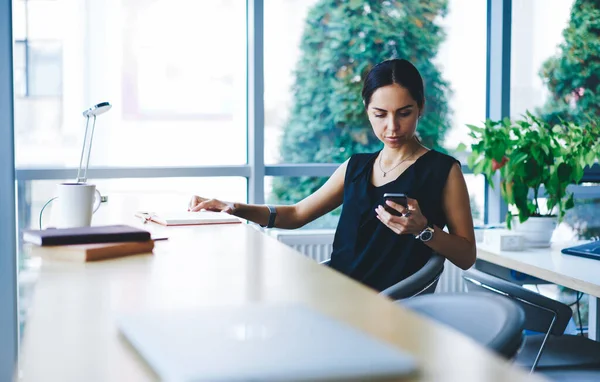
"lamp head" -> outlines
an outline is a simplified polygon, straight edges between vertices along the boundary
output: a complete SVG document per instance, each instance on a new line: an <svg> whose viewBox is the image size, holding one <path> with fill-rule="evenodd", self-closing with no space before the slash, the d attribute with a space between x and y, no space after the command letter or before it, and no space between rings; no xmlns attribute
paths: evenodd
<svg viewBox="0 0 600 382"><path fill-rule="evenodd" d="M108 102L102 102L100 103L95 105L88 109L83 112L83 116L88 118L94 116L94 117L102 114L106 112L112 108L112 105Z"/></svg>

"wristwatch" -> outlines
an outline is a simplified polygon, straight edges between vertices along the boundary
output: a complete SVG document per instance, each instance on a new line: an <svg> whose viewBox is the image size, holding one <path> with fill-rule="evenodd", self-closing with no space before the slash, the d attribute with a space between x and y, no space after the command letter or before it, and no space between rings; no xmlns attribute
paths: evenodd
<svg viewBox="0 0 600 382"><path fill-rule="evenodd" d="M264 228L273 228L275 224L276 213L276 209L274 206L270 205L266 205L266 206L269 210L270 214L269 213L269 218L268 222L266 226L261 226Z"/></svg>
<svg viewBox="0 0 600 382"><path fill-rule="evenodd" d="M421 241L426 242L432 239L434 233L434 229L432 225L428 222L427 223L426 227L414 238L421 240Z"/></svg>

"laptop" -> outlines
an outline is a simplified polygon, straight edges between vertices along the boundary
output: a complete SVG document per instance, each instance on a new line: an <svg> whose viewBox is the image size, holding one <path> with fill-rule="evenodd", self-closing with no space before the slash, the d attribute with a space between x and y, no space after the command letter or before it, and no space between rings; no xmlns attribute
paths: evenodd
<svg viewBox="0 0 600 382"><path fill-rule="evenodd" d="M119 330L161 379L167 381L249 381L336 380L361 380L405 376L416 371L416 362L411 356L392 346L369 336L343 323L299 305L254 305L209 307L183 311L148 311L122 317L118 322Z"/></svg>
<svg viewBox="0 0 600 382"><path fill-rule="evenodd" d="M582 257L598 260L600 260L600 241L594 241L584 244L580 245L562 249L561 252L565 254Z"/></svg>

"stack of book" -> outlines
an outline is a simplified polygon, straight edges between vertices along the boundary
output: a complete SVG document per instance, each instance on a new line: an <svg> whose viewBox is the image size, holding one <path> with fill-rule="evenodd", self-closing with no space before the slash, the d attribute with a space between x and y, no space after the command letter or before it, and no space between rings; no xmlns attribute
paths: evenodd
<svg viewBox="0 0 600 382"><path fill-rule="evenodd" d="M99 226L63 229L27 230L23 232L23 240L36 246L35 253L54 259L61 260L87 262L113 258L142 253L152 253L154 245L150 232L137 228L125 225L112 225L108 226Z"/></svg>

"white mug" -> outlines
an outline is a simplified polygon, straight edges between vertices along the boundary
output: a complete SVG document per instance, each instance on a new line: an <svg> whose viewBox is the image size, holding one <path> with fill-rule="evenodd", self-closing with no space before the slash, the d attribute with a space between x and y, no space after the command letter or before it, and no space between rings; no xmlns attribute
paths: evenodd
<svg viewBox="0 0 600 382"><path fill-rule="evenodd" d="M92 216L99 208L101 201L101 195L94 184L80 183L62 183L57 185L57 213L55 221L57 228L87 227L91 225Z"/></svg>

